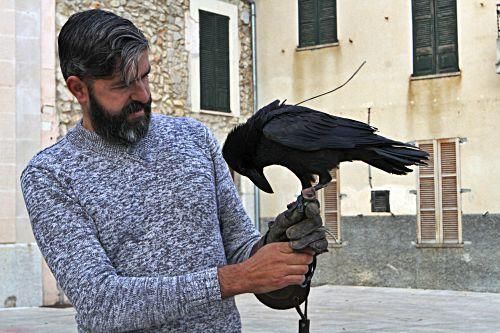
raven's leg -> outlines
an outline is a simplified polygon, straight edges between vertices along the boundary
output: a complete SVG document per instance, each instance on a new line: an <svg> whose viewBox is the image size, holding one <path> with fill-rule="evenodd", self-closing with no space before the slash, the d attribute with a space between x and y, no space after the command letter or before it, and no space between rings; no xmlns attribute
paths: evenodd
<svg viewBox="0 0 500 333"><path fill-rule="evenodd" d="M301 183L302 189L310 188L315 180L313 175L311 174L304 174L300 176L299 176L296 174L298 178L299 178Z"/></svg>
<svg viewBox="0 0 500 333"><path fill-rule="evenodd" d="M315 190L318 190L328 186L328 185L332 179L331 175L330 174L328 171L319 173L319 181L317 185L315 186L314 187Z"/></svg>

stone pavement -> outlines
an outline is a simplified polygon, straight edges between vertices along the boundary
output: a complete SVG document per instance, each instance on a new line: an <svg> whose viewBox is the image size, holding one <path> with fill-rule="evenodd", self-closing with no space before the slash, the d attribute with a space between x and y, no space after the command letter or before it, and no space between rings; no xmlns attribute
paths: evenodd
<svg viewBox="0 0 500 333"><path fill-rule="evenodd" d="M309 306L309 316L311 320L311 333L339 333L386 332L393 333L416 332L440 333L441 332L500 333L500 294L450 291L337 286L312 287ZM0 309L0 333L76 333L72 309L28 308ZM242 317L243 333L263 333L298 332L298 316L294 310L271 310L259 303L253 295L241 295L236 298Z"/></svg>

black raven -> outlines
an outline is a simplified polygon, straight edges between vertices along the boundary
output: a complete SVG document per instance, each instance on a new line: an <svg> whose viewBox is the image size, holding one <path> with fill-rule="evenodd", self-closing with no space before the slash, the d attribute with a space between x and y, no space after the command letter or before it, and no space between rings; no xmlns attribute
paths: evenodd
<svg viewBox="0 0 500 333"><path fill-rule="evenodd" d="M243 124L237 126L228 134L222 150L224 159L233 170L247 177L262 190L268 193L274 193L263 173L263 168L270 165L280 165L286 167L298 177L303 188L310 187L315 175L319 176L319 182L315 189L323 188L331 181L330 170L337 167L340 162L358 160L390 173L397 174L405 174L412 171L406 166L415 165L424 165L428 157L427 153L409 144L396 141L374 134L377 129L362 122L334 116L305 107L281 104L276 100L258 111Z"/></svg>

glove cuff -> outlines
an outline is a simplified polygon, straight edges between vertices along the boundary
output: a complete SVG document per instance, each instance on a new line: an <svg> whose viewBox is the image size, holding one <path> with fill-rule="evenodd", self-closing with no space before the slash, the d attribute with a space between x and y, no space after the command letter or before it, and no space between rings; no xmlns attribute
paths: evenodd
<svg viewBox="0 0 500 333"><path fill-rule="evenodd" d="M290 309L300 305L307 299L310 289L311 282L314 272L316 264L316 258L315 256L313 262L309 266L309 271L306 275L306 279L302 285L291 285L281 289L266 293L260 294L255 294L255 295L259 301L270 308L282 310L286 309Z"/></svg>

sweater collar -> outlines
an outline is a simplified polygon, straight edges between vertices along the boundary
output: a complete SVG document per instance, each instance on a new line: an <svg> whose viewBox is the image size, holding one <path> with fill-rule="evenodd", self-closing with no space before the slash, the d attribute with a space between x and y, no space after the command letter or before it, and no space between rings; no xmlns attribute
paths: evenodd
<svg viewBox="0 0 500 333"><path fill-rule="evenodd" d="M107 155L125 155L136 156L140 158L144 158L141 153L147 145L148 140L153 122L150 123L150 127L146 136L137 142L132 144L121 143L109 141L103 138L93 131L90 131L83 127L82 120L80 120L73 128L68 131L67 137L70 142L81 148L88 149L98 153L101 153Z"/></svg>

